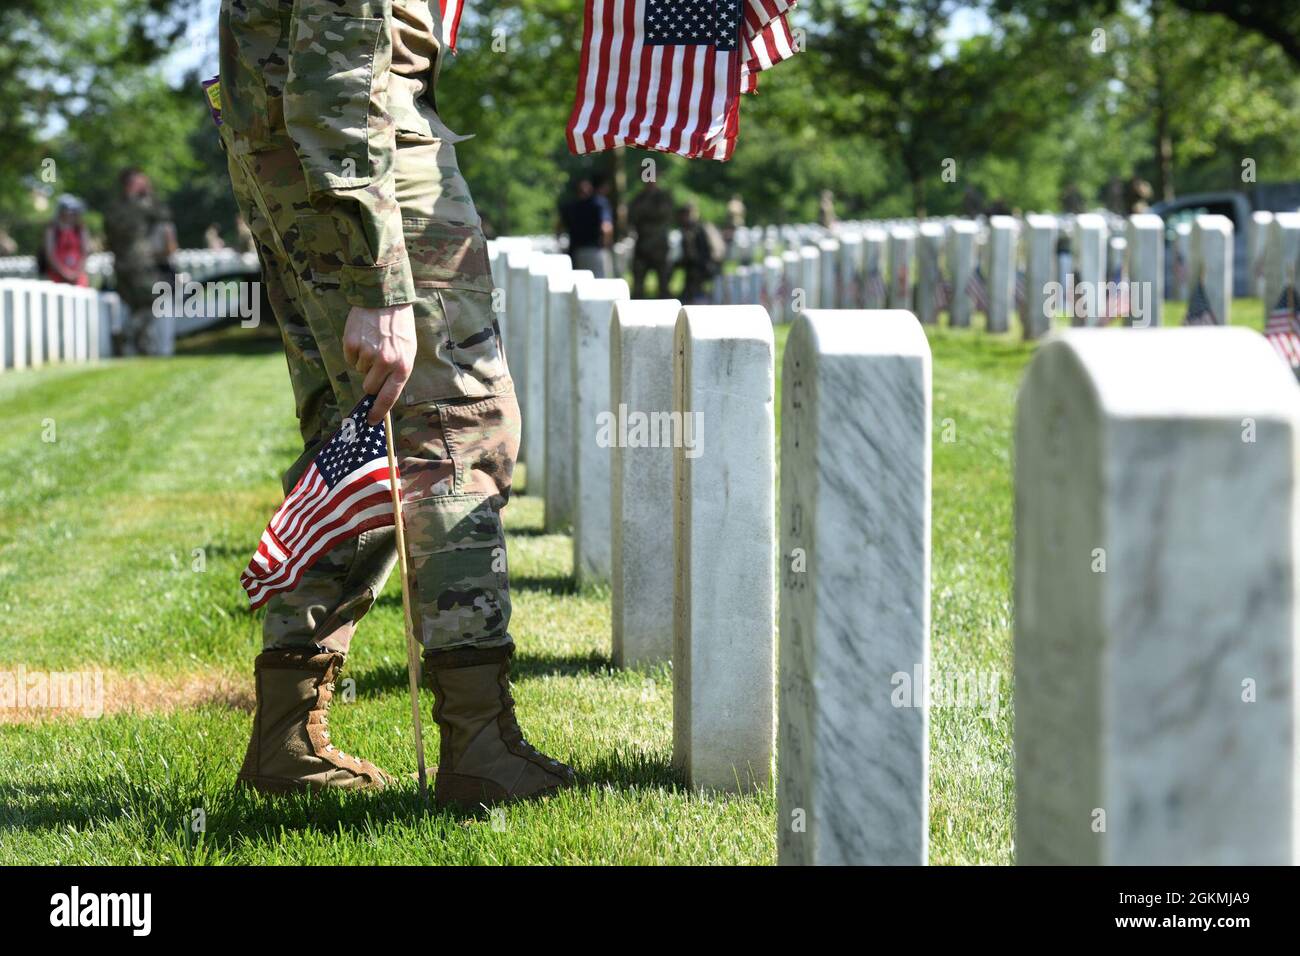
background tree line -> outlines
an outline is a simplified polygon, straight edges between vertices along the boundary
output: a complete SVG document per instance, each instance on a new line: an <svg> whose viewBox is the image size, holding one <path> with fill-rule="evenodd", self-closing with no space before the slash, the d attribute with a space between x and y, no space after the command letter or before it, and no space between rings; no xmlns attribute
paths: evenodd
<svg viewBox="0 0 1300 956"><path fill-rule="evenodd" d="M757 223L815 219L821 190L833 190L840 217L957 214L981 203L1025 210L1057 210L1067 189L1076 188L1088 206L1104 204L1114 183L1135 173L1153 184L1157 196L1240 187L1243 159L1253 160L1260 182L1300 179L1300 7L1205 0L984 0L868 0L806 1L793 22L804 31L805 52L764 77L759 92L742 103L740 145L731 163L695 162L634 150L584 159L568 156L563 134L577 77L583 0L469 0L457 56L444 68L437 95L447 125L475 136L457 151L488 228L500 234L553 229L556 203L576 175L589 169L618 170L634 192L646 158L654 158L660 180L680 199L694 198L705 216L720 218L727 199L738 194ZM123 166L142 166L171 203L183 245L200 245L210 223L232 242L234 213L222 155L197 83L217 69L214 42L193 51L189 75L170 77L163 63L185 62L185 46L215 34L215 0L30 0L0 8L0 143L0 224L30 253L45 217L40 196L72 191L101 210ZM957 41L948 28L955 14L969 19L975 12L978 34Z"/></svg>

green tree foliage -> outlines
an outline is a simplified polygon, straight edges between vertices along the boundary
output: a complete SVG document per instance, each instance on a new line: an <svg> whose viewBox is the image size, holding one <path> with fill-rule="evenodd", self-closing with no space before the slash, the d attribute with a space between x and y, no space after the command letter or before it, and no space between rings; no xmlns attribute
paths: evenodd
<svg viewBox="0 0 1300 956"><path fill-rule="evenodd" d="M442 70L437 106L450 127L474 136L458 147L459 159L491 232L548 232L554 227L556 205L579 173L616 170L630 193L651 173L680 201L696 200L705 216L720 219L728 198L741 196L754 223L813 219L822 190L832 190L840 217L957 213L995 208L1059 209L1064 191L1076 188L1092 206L1115 194L1115 185L1136 172L1163 193L1240 188L1243 159L1253 161L1260 181L1300 180L1300 84L1295 71L1299 17L1292 5L1235 4L1212 0L984 0L841 0L798 7L793 23L804 32L805 52L762 77L760 92L742 102L740 144L732 162L693 161L632 149L590 157L569 156L563 134L577 83L583 0L469 0L457 54ZM212 15L213 0L28 0L0 7L0 143L0 222L30 247L45 215L32 204L34 192L73 192L101 206L124 165L143 166L171 201L184 245L198 244L210 222L232 240L234 212L219 147L197 88L197 75L169 86L158 64L182 42L195 17ZM953 31L956 22L975 23L976 30Z"/></svg>

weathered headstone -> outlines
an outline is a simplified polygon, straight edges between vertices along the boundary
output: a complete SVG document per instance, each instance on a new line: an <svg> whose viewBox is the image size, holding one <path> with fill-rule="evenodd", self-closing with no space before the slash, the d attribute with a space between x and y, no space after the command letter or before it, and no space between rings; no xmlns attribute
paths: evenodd
<svg viewBox="0 0 1300 956"><path fill-rule="evenodd" d="M782 295L777 310L772 316L773 321L780 323L789 323L795 315L795 306L800 304L798 290L802 288L801 284L802 272L802 259L798 250L788 249L781 256L783 266L782 277Z"/></svg>
<svg viewBox="0 0 1300 956"><path fill-rule="evenodd" d="M866 309L883 309L887 306L890 277L886 251L887 247L887 236L881 229L871 228L863 232L863 289L862 296L863 304Z"/></svg>
<svg viewBox="0 0 1300 956"><path fill-rule="evenodd" d="M1296 285L1300 253L1300 213L1276 213L1270 225L1265 253L1264 278L1265 293L1264 308L1265 317L1280 300L1286 287Z"/></svg>
<svg viewBox="0 0 1300 956"><path fill-rule="evenodd" d="M922 322L929 324L937 323L940 309L940 289L943 279L941 262L944 237L944 226L937 222L924 222L919 225L916 249L917 279L915 295L917 315Z"/></svg>
<svg viewBox="0 0 1300 956"><path fill-rule="evenodd" d="M1016 271L1016 244L1018 227L1015 218L1003 215L995 215L989 218L989 259L988 282L989 312L987 319L987 332L1002 333L1009 330L1011 313L1014 307L1014 298Z"/></svg>
<svg viewBox="0 0 1300 956"><path fill-rule="evenodd" d="M674 762L693 788L740 790L767 786L771 777L774 729L775 523L773 328L767 315L755 306L711 308L683 307L675 330L674 408L693 423L694 449L674 449Z"/></svg>
<svg viewBox="0 0 1300 956"><path fill-rule="evenodd" d="M1108 254L1106 221L1100 214L1084 213L1076 216L1072 241L1075 296L1073 324L1092 326L1103 324L1105 316L1107 298L1105 288L1107 280L1106 267Z"/></svg>
<svg viewBox="0 0 1300 956"><path fill-rule="evenodd" d="M576 323L573 313L577 304L572 292L576 283L592 280L591 272L556 269L548 275L546 318L546 405L547 437L545 453L544 526L547 532L558 532L572 527L574 520L574 471L576 440L573 424L574 404L572 345L572 333Z"/></svg>
<svg viewBox="0 0 1300 956"><path fill-rule="evenodd" d="M1028 214L1025 219L1024 243L1026 264L1023 333L1026 338L1038 338L1050 331L1052 325L1051 288L1049 284L1057 282L1056 267L1056 251L1058 224L1056 216L1040 214Z"/></svg>
<svg viewBox="0 0 1300 956"><path fill-rule="evenodd" d="M512 249L507 253L506 268L506 302L502 332L503 345L522 417L526 421L529 415L528 400L528 347L529 317L532 313L530 267L535 252L525 249ZM521 444L517 459L522 463L527 463L527 448Z"/></svg>
<svg viewBox="0 0 1300 956"><path fill-rule="evenodd" d="M544 499L546 488L546 445L551 427L547 420L547 334L549 297L549 279L552 272L570 272L571 266L568 255L537 253L530 259L528 271L528 294L529 310L525 318L528 329L524 335L527 372L525 377L527 393L523 406L527 409L522 421L522 442L528 467L526 478L528 494Z"/></svg>
<svg viewBox="0 0 1300 956"><path fill-rule="evenodd" d="M1190 283L1192 278L1189 271L1191 224L1184 221L1175 224L1172 245L1171 282L1167 288L1171 298L1178 300L1186 300L1190 293Z"/></svg>
<svg viewBox="0 0 1300 956"><path fill-rule="evenodd" d="M672 598L674 587L673 558L673 447L696 436L686 433L682 416L673 412L674 333L682 305L676 300L637 300L614 303L610 334L611 409L617 421L619 438L612 450L611 522L612 532L612 645L614 666L625 667L671 660L673 643Z"/></svg>
<svg viewBox="0 0 1300 956"><path fill-rule="evenodd" d="M21 369L27 365L27 332L28 324L29 280L17 279L0 279L0 372L7 368Z"/></svg>
<svg viewBox="0 0 1300 956"><path fill-rule="evenodd" d="M840 308L859 308L863 307L864 279L863 259L864 249L862 234L854 232L841 235L838 273L839 281L837 300Z"/></svg>
<svg viewBox="0 0 1300 956"><path fill-rule="evenodd" d="M1157 327L1162 323L1165 278L1164 269L1164 221L1159 215L1140 213L1128 216L1127 229L1127 267L1129 286L1130 324L1137 328Z"/></svg>
<svg viewBox="0 0 1300 956"><path fill-rule="evenodd" d="M970 327L973 308L972 299L968 292L968 286L975 267L977 223L967 220L954 220L947 224L947 262L952 284L952 299L949 309L949 326L954 327Z"/></svg>
<svg viewBox="0 0 1300 956"><path fill-rule="evenodd" d="M840 288L841 242L834 238L822 238L818 243L820 254L820 273L818 286L819 298L817 308L832 309L840 307Z"/></svg>
<svg viewBox="0 0 1300 956"><path fill-rule="evenodd" d="M778 860L784 864L925 864L928 851L928 727L926 689L910 683L928 674L929 634L931 363L928 342L917 319L908 312L811 311L795 323L786 346L782 381L780 607L778 778Z"/></svg>
<svg viewBox="0 0 1300 956"><path fill-rule="evenodd" d="M1016 852L1022 864L1280 864L1296 862L1296 795L1300 782L1295 725L1297 682L1297 444L1300 440L1300 396L1290 372L1260 335L1242 328L1074 329L1038 348L1020 392L1016 437L1015 647Z"/></svg>
<svg viewBox="0 0 1300 956"><path fill-rule="evenodd" d="M1233 284L1233 260L1234 230L1232 220L1225 216L1201 214L1194 220L1191 241L1190 282L1201 284L1216 324L1230 325Z"/></svg>
<svg viewBox="0 0 1300 956"><path fill-rule="evenodd" d="M1268 234L1274 215L1272 211L1256 210L1252 214L1247 235L1247 262L1250 273L1248 286L1251 295L1264 297L1264 258Z"/></svg>
<svg viewBox="0 0 1300 956"><path fill-rule="evenodd" d="M572 315L574 322L571 346L571 377L573 384L574 477L575 491L573 546L575 577L581 585L609 581L612 569L611 529L610 525L611 447L601 439L601 413L609 413L610 385L609 331L613 305L616 301L630 299L630 291L624 279L593 279L575 284L573 295L576 307Z"/></svg>
<svg viewBox="0 0 1300 956"><path fill-rule="evenodd" d="M913 262L915 257L916 237L916 230L910 226L896 225L889 230L889 308L911 310L913 306L913 290L915 279Z"/></svg>

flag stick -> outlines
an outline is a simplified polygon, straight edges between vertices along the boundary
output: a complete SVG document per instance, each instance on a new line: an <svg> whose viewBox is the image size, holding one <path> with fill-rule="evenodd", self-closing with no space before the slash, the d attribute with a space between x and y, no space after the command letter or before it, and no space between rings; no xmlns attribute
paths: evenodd
<svg viewBox="0 0 1300 956"><path fill-rule="evenodd" d="M420 659L414 634L410 600L409 575L399 485L393 439L391 415L386 412L384 421L391 492L393 504L397 551L400 570L405 626L409 683L418 771L418 782L421 799L427 802L427 780L419 692Z"/></svg>

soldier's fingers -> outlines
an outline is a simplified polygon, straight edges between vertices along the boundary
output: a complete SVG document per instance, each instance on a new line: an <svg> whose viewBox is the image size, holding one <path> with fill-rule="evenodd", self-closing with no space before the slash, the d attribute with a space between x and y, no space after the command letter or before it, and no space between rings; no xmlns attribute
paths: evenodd
<svg viewBox="0 0 1300 956"><path fill-rule="evenodd" d="M375 350L369 346L362 346L357 350L355 359L351 363L356 370L364 374L372 371L377 365L376 361L377 355Z"/></svg>
<svg viewBox="0 0 1300 956"><path fill-rule="evenodd" d="M387 379L378 394L369 416L369 424L378 424L391 409L397 400L405 384L406 378L398 374L392 374Z"/></svg>
<svg viewBox="0 0 1300 956"><path fill-rule="evenodd" d="M360 336L346 330L343 341L343 348L345 361L349 367L357 368L361 342Z"/></svg>
<svg viewBox="0 0 1300 956"><path fill-rule="evenodd" d="M381 364L374 364L366 373L363 382L363 391L369 395L377 395L392 374L391 369Z"/></svg>

